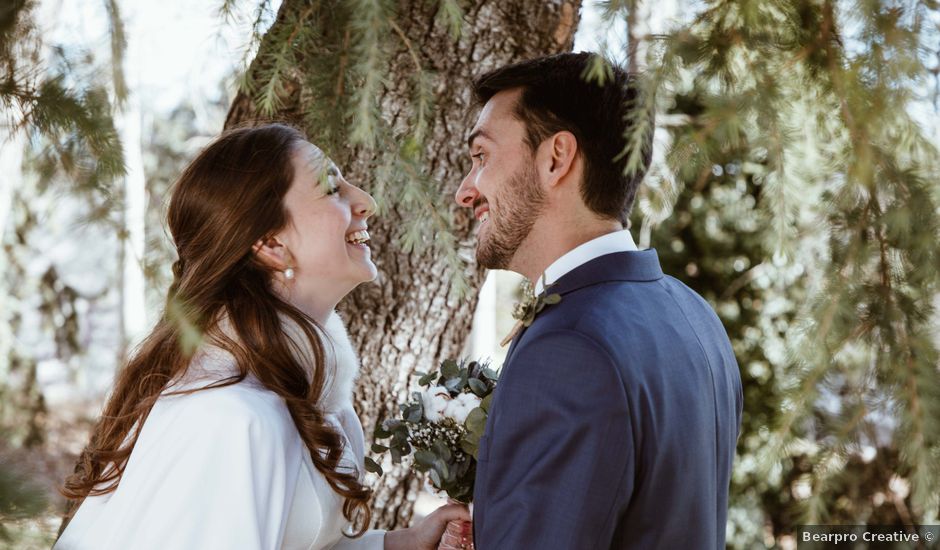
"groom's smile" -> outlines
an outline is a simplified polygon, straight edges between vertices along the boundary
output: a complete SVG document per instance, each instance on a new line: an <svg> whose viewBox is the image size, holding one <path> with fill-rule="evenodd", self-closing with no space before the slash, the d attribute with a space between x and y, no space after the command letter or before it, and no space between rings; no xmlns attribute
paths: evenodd
<svg viewBox="0 0 940 550"><path fill-rule="evenodd" d="M476 219L482 224L486 222L489 218L489 209L485 203L482 205L474 207L474 214Z"/></svg>

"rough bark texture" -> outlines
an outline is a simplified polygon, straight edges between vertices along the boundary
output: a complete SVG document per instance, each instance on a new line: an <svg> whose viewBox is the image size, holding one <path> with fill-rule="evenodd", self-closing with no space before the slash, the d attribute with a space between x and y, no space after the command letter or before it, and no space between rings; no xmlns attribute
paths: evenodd
<svg viewBox="0 0 940 550"><path fill-rule="evenodd" d="M396 404L406 398L413 371L433 369L442 358L458 357L469 332L476 303L475 292L460 301L448 299L449 273L443 261L432 253L404 254L390 237L401 220L421 212L402 212L393 203L381 217L370 220L372 254L381 274L375 284L363 285L340 305L351 337L361 356L362 373L357 391L357 406L369 444L375 423L397 412ZM437 3L426 0L399 1L396 20L416 49L425 68L434 74L436 111L430 129L427 170L440 185L441 199L449 202L469 166L464 144L476 115L471 104L470 83L473 76L500 65L527 58L570 50L579 18L580 0L509 0L466 2L463 36L456 42L445 27L435 22ZM383 529L408 525L420 484L407 468L396 468L375 481L374 525ZM415 64L402 44L391 56L386 84L379 99L383 115L396 126L407 119L412 92L409 77ZM368 151L350 150L347 159L337 159L348 180L369 191L375 157ZM454 217L462 256L473 259L472 215L459 211ZM288 89L290 96L279 117L302 125L305 95L300 84ZM250 98L241 93L232 104L226 127L255 119L257 111ZM286 10L302 10L304 2L285 0L275 26L284 20ZM484 273L471 263L468 267L472 288L477 289Z"/></svg>

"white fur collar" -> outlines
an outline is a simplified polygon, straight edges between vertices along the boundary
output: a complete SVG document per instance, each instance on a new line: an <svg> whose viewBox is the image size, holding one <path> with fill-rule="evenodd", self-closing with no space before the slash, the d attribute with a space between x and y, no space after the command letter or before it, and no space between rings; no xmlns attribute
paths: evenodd
<svg viewBox="0 0 940 550"><path fill-rule="evenodd" d="M334 412L346 407L351 407L355 382L358 377L360 365L358 357L354 350L343 322L337 313L333 311L328 318L324 327L325 333L321 335L328 366L327 375L323 396L319 402L324 411Z"/></svg>
<svg viewBox="0 0 940 550"><path fill-rule="evenodd" d="M359 360L353 348L344 324L335 310L329 315L323 331L319 331L326 361L326 379L319 405L322 412L333 413L352 406L354 385L359 373ZM176 391L206 382L237 374L237 367L233 355L215 343L207 341L193 358L184 376L166 391ZM304 332L295 322L285 316L281 316L283 327L293 345L295 357L310 369L314 368L313 354ZM219 322L219 328L228 338L237 339L228 317L224 315ZM249 374L245 381L249 384L260 386L260 382Z"/></svg>

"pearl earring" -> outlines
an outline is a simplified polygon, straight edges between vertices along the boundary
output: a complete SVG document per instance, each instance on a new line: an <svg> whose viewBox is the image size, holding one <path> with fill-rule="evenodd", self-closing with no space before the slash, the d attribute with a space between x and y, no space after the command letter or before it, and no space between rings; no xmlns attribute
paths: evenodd
<svg viewBox="0 0 940 550"><path fill-rule="evenodd" d="M294 278L295 274L294 268L290 267L289 267L283 271L284 275L286 279L291 280Z"/></svg>

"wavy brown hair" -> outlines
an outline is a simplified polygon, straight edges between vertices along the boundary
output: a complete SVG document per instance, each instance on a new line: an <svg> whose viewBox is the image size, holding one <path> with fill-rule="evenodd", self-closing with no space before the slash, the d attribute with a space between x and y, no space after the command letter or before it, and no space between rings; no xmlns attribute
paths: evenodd
<svg viewBox="0 0 940 550"><path fill-rule="evenodd" d="M235 357L239 374L207 386L218 387L239 383L250 373L269 389L282 397L316 467L334 490L345 499L343 515L356 526L354 536L360 536L370 524L370 491L360 483L357 471L340 467L344 442L317 407L326 380L324 352L317 330L322 330L313 319L279 297L272 287L272 270L253 254L251 245L287 226L290 220L283 201L295 174L290 158L295 147L306 138L299 130L277 123L259 127L229 130L208 146L189 164L175 184L168 210L168 225L180 259L173 266L174 278L161 319L116 378L114 389L75 470L60 490L70 501L72 512L88 495L100 495L115 491L144 422L167 385L184 374L196 349L192 334L221 345ZM294 352L298 345L283 331L280 316L285 316L300 325L313 351L314 366L302 365ZM226 314L238 340L225 337L216 321ZM177 393L192 393L204 388Z"/></svg>

